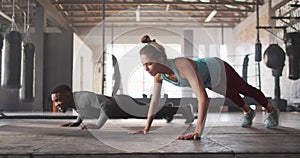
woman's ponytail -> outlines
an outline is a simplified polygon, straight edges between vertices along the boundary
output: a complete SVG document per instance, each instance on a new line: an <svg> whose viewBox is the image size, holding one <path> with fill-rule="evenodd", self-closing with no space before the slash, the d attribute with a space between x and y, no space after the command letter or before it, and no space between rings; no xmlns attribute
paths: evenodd
<svg viewBox="0 0 300 158"><path fill-rule="evenodd" d="M149 35L144 35L141 39L141 43L147 43L156 42L156 41L154 38L152 41Z"/></svg>
<svg viewBox="0 0 300 158"><path fill-rule="evenodd" d="M152 56L153 57L158 59L158 58L162 57L166 60L167 58L164 47L161 45L157 43L155 39L151 40L150 36L149 35L145 35L141 38L141 42L143 43L147 43L147 45L146 45L140 50L140 54L147 54Z"/></svg>

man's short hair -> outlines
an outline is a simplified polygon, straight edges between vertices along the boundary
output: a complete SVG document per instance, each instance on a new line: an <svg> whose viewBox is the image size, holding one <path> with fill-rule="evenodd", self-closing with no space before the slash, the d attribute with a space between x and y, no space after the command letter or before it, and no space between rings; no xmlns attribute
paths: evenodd
<svg viewBox="0 0 300 158"><path fill-rule="evenodd" d="M65 84L63 84L56 86L51 92L51 94L58 93L67 93L72 92L72 90L69 86Z"/></svg>

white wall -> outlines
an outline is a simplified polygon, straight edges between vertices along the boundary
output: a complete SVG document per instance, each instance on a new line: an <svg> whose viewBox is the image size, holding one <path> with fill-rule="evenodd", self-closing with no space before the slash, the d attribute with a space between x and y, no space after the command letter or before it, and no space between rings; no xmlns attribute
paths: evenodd
<svg viewBox="0 0 300 158"><path fill-rule="evenodd" d="M93 53L91 49L75 34L74 35L74 45L73 64L73 91L80 91L84 90L89 91L93 91L94 76L95 66L93 59Z"/></svg>

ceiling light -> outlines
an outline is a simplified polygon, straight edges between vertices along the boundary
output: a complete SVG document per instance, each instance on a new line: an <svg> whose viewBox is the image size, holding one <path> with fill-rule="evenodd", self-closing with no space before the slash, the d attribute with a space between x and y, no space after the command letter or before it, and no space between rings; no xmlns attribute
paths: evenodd
<svg viewBox="0 0 300 158"><path fill-rule="evenodd" d="M233 5L227 4L224 5L228 8L235 9L239 7Z"/></svg>
<svg viewBox="0 0 300 158"><path fill-rule="evenodd" d="M62 5L60 4L59 3L59 7L62 11L64 9Z"/></svg>
<svg viewBox="0 0 300 158"><path fill-rule="evenodd" d="M208 3L211 1L209 0L200 0L201 2Z"/></svg>
<svg viewBox="0 0 300 158"><path fill-rule="evenodd" d="M181 0L184 2L197 2L199 0Z"/></svg>
<svg viewBox="0 0 300 158"><path fill-rule="evenodd" d="M215 15L217 14L217 10L213 10L208 16L205 20L205 22L210 22Z"/></svg>
<svg viewBox="0 0 300 158"><path fill-rule="evenodd" d="M139 22L140 20L140 6L138 4L136 11L136 21Z"/></svg>
<svg viewBox="0 0 300 158"><path fill-rule="evenodd" d="M170 5L168 4L167 3L166 10L164 11L168 12L169 10Z"/></svg>

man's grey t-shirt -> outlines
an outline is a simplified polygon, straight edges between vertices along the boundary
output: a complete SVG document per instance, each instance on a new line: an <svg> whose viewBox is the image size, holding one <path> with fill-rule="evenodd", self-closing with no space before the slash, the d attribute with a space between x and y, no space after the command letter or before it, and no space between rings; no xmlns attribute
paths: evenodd
<svg viewBox="0 0 300 158"><path fill-rule="evenodd" d="M96 124L101 127L106 122L107 118L110 114L115 105L115 102L109 97L103 95L99 95L92 92L85 91L81 91L79 92L75 92L73 93L76 110L79 116L83 121L83 119L94 118L98 118L97 122Z"/></svg>

